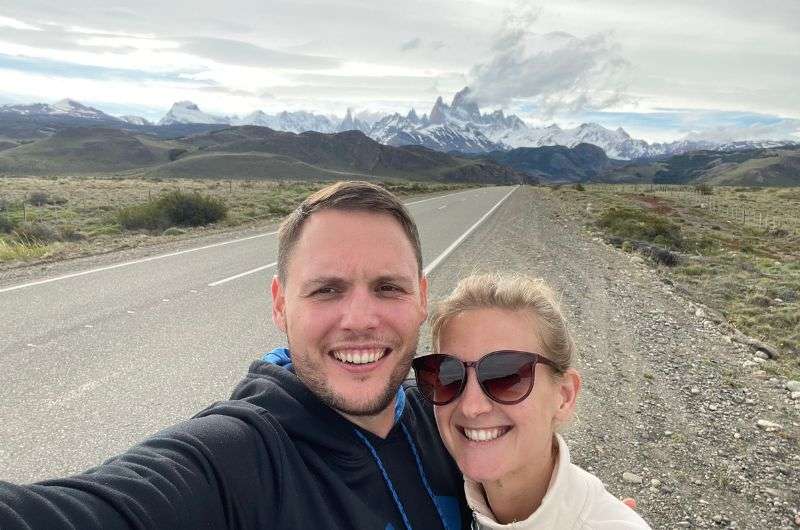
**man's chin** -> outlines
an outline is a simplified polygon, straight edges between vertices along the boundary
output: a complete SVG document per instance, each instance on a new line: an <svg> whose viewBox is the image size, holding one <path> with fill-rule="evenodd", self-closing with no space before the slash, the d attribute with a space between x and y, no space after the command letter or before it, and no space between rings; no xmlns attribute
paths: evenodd
<svg viewBox="0 0 800 530"><path fill-rule="evenodd" d="M397 390L392 390L387 388L377 396L373 397L366 397L362 394L358 396L347 396L336 393L331 393L323 397L323 401L332 408L345 415L358 417L371 416L377 416L386 411L392 404L396 395Z"/></svg>

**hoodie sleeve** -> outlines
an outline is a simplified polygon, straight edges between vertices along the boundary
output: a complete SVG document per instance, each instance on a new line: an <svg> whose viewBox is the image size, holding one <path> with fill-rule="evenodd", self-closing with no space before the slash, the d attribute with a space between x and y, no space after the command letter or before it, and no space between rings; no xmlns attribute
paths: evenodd
<svg viewBox="0 0 800 530"><path fill-rule="evenodd" d="M247 421L247 413L236 416L213 414L209 411L206 416L192 419L160 432L126 452L80 475L23 486L0 481L0 527L4 530L47 530L218 529L269 527L280 501L273 466L274 462L262 437L269 429L269 422L262 422L257 428Z"/></svg>

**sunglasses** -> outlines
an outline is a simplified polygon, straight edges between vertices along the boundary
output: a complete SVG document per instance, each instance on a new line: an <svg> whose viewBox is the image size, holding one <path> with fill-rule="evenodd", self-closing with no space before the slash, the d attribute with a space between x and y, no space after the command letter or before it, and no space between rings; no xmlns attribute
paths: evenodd
<svg viewBox="0 0 800 530"><path fill-rule="evenodd" d="M467 377L467 368L474 367L480 388L487 397L498 403L508 405L516 404L526 399L533 389L536 363L549 365L558 371L557 365L552 360L535 353L510 350L487 353L476 361L466 362L447 354L431 354L415 358L412 363L416 378L418 388L423 397L434 405L441 406L452 402L461 395L466 385Z"/></svg>

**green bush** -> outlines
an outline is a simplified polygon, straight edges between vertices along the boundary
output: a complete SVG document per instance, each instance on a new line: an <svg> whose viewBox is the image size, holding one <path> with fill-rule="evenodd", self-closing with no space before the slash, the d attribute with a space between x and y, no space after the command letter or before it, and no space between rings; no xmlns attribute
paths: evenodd
<svg viewBox="0 0 800 530"><path fill-rule="evenodd" d="M31 192L27 199L30 204L36 206L44 206L49 202L50 198L46 192L42 191L35 191Z"/></svg>
<svg viewBox="0 0 800 530"><path fill-rule="evenodd" d="M40 222L22 222L14 228L13 234L16 240L25 244L45 244L51 242L60 240L57 230L48 224Z"/></svg>
<svg viewBox="0 0 800 530"><path fill-rule="evenodd" d="M3 215L0 215L0 233L10 233L13 231L17 224L16 222L7 216Z"/></svg>
<svg viewBox="0 0 800 530"><path fill-rule="evenodd" d="M186 193L179 191L172 191L158 198L139 205L131 206L120 210L117 215L118 222L124 229L139 229L164 230L172 226L200 226L219 221L225 218L227 214L227 207L222 200L196 193Z"/></svg>
<svg viewBox="0 0 800 530"><path fill-rule="evenodd" d="M573 187L574 190L579 191L585 191L585 187L580 183L576 183Z"/></svg>
<svg viewBox="0 0 800 530"><path fill-rule="evenodd" d="M623 207L613 207L603 212L597 222L598 225L613 235L624 238L648 242L667 247L679 249L683 247L684 241L681 232L680 226L665 218L651 214L640 209Z"/></svg>
<svg viewBox="0 0 800 530"><path fill-rule="evenodd" d="M702 195L709 195L713 194L713 188L710 186L706 184L700 184L694 186L695 191L696 191Z"/></svg>

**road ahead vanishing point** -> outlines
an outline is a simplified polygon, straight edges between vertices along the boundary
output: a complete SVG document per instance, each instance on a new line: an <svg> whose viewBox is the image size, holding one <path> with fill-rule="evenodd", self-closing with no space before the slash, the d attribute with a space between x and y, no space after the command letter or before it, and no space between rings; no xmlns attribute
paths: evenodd
<svg viewBox="0 0 800 530"><path fill-rule="evenodd" d="M268 282L274 273L277 245L275 231L253 236L21 284L0 286L0 361L3 365L0 396L0 479L27 482L81 471L117 453L158 430L193 415L214 401L226 399L253 359L268 349L284 345L285 339L272 324ZM407 203L420 229L426 274L432 270L516 189L499 187L469 190Z"/></svg>

